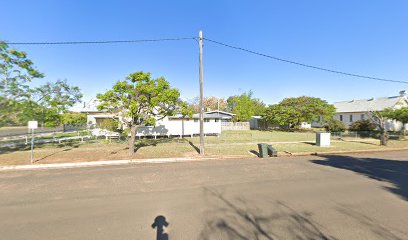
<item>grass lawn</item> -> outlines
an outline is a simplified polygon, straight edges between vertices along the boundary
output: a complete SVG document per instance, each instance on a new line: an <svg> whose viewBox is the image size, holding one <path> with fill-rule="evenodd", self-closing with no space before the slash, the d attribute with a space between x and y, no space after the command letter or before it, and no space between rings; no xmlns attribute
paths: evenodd
<svg viewBox="0 0 408 240"><path fill-rule="evenodd" d="M340 151L375 150L398 148L408 148L408 141L390 140L387 147L379 146L379 140L369 139L348 139L345 141L332 141L332 146L328 147L319 147L309 142L295 142L298 141L315 141L315 133L305 132L306 133L247 131L229 131L224 133L219 137L210 136L206 137L206 155L211 156L237 156L256 157L252 152L257 153L257 143L264 142L270 143L283 155L290 153L306 153ZM81 143L77 141L58 144L49 144L39 145L35 150L35 163L51 163L109 160L129 159L127 145L123 143L119 143L115 142L109 143L103 140ZM136 142L136 152L132 158L137 159L179 157L187 157L198 156L197 150L199 139L195 137L193 138L179 139L175 138L171 139L143 139ZM8 165L29 164L30 153L29 146L18 149L0 149L0 165Z"/></svg>

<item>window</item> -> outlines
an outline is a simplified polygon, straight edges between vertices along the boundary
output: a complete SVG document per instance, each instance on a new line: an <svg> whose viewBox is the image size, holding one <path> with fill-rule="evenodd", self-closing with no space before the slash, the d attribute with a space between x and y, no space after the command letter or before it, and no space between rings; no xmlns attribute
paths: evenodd
<svg viewBox="0 0 408 240"><path fill-rule="evenodd" d="M361 119L364 120L365 118L365 114L361 114Z"/></svg>
<svg viewBox="0 0 408 240"><path fill-rule="evenodd" d="M349 117L349 121L352 122L353 122L353 115L350 115Z"/></svg>
<svg viewBox="0 0 408 240"><path fill-rule="evenodd" d="M194 122L198 122L198 119L194 119Z"/></svg>
<svg viewBox="0 0 408 240"><path fill-rule="evenodd" d="M204 119L204 122L210 122L210 119Z"/></svg>
<svg viewBox="0 0 408 240"><path fill-rule="evenodd" d="M340 122L341 121L343 121L343 115L339 115Z"/></svg>
<svg viewBox="0 0 408 240"><path fill-rule="evenodd" d="M219 119L215 119L215 122L219 122Z"/></svg>

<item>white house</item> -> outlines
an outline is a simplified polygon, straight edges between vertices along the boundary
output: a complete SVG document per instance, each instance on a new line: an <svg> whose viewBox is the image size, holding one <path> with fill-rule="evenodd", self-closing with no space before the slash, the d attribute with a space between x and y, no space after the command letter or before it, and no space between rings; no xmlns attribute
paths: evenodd
<svg viewBox="0 0 408 240"><path fill-rule="evenodd" d="M336 113L334 118L343 122L346 126L350 126L353 122L364 119L369 119L369 116L366 114L370 111L382 111L387 108L396 109L403 107L408 107L407 91L401 91L399 96L387 97L375 98L337 102L333 104L336 108ZM386 127L391 131L399 131L402 127L402 123L394 120L388 120Z"/></svg>
<svg viewBox="0 0 408 240"><path fill-rule="evenodd" d="M139 128L137 132L137 136L181 136L185 135L192 136L200 133L199 118L199 114L195 114L190 118L177 114L174 116L167 116L161 119L158 118L155 126L144 126ZM221 134L223 123L231 121L235 114L221 111L209 111L204 113L204 133L207 135L216 135ZM80 111L87 114L87 124L89 128L99 128L104 119L119 119L119 117L115 114L97 110L98 100L92 100L87 104L85 104L83 109Z"/></svg>

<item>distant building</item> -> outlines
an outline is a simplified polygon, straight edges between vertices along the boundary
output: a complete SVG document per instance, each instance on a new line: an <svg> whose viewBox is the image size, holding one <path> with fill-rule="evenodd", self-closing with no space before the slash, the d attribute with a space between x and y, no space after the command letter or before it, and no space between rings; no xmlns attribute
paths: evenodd
<svg viewBox="0 0 408 240"><path fill-rule="evenodd" d="M371 111L382 111L387 108L394 109L398 109L402 107L408 107L407 91L401 91L399 96L388 97L374 98L359 100L353 100L347 101L337 102L333 104L336 108L336 113L334 118L341 121L348 127L354 122L360 120L365 119L369 119L368 112ZM402 127L402 123L392 120L388 120L386 127L391 131L399 131Z"/></svg>

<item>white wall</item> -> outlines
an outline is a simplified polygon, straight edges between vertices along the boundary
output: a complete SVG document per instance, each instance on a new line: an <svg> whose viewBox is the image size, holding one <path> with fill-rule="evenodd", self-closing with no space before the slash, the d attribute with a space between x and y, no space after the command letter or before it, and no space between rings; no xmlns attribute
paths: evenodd
<svg viewBox="0 0 408 240"><path fill-rule="evenodd" d="M335 119L340 120L340 116L341 114L343 116L343 120L342 120L346 127L350 127L351 124L356 121L364 119L366 120L370 120L370 119L367 114L368 113L359 112L361 113L336 113L334 117ZM400 131L402 127L402 123L394 120L387 120L386 125L386 129L389 131ZM354 116L353 117L353 121L351 123L350 119L350 115ZM362 115L364 115L364 118L362 118ZM406 127L408 127L408 124L406 124Z"/></svg>
<svg viewBox="0 0 408 240"><path fill-rule="evenodd" d="M137 130L137 136L174 136L189 135L200 134L200 127L199 122L189 121L182 121L160 121L154 126L146 126L142 127ZM204 134L221 134L221 122L204 122Z"/></svg>

